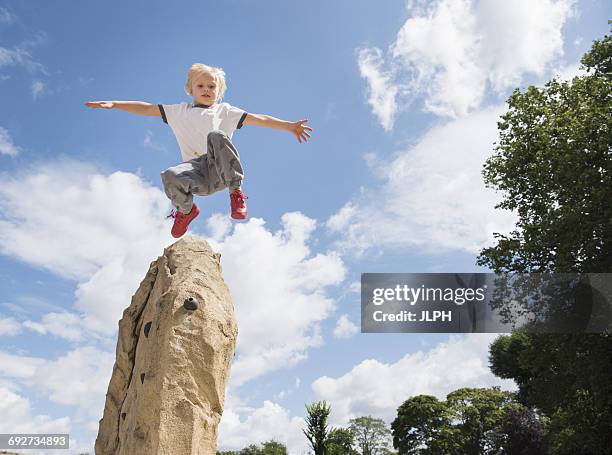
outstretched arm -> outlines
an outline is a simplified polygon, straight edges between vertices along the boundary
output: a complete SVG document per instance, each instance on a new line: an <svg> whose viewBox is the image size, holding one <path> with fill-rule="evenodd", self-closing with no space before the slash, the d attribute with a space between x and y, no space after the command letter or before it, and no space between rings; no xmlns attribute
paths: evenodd
<svg viewBox="0 0 612 455"><path fill-rule="evenodd" d="M304 124L309 121L306 119L293 122L285 121L268 115L248 113L242 125L256 125L278 130L282 130L290 132L297 138L298 142L306 142L311 136L310 132L314 131L308 126Z"/></svg>
<svg viewBox="0 0 612 455"><path fill-rule="evenodd" d="M91 101L84 104L91 108L116 109L124 110L131 113L148 116L161 116L161 114L158 105L137 101Z"/></svg>

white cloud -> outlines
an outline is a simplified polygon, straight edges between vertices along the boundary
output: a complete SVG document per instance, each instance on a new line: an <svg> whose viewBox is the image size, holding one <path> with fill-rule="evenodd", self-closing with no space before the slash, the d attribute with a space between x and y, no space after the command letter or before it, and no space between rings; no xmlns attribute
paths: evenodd
<svg viewBox="0 0 612 455"><path fill-rule="evenodd" d="M15 319L11 317L0 317L0 336L13 336L18 334L21 330L21 324Z"/></svg>
<svg viewBox="0 0 612 455"><path fill-rule="evenodd" d="M360 293L361 291L361 282L359 281L355 281L351 283L349 287L349 292L356 293Z"/></svg>
<svg viewBox="0 0 612 455"><path fill-rule="evenodd" d="M57 312L61 312L63 311L62 307L48 302L46 299L26 294L27 295L15 296L14 298L14 302L3 302L2 306L6 308L8 313L10 312L21 317L26 318L33 314L41 314L46 311Z"/></svg>
<svg viewBox="0 0 612 455"><path fill-rule="evenodd" d="M453 335L449 340L425 351L419 351L405 356L394 363L387 364L371 359L361 362L345 375L337 378L323 377L316 380L312 386L316 399L325 399L332 403L331 425L345 425L350 418L370 414L390 421L394 418L398 405L411 396L421 394L431 394L444 399L448 393L461 387L483 387L500 386L505 390L516 390L513 381L499 379L492 375L488 366L488 345L499 335L495 334L471 334L459 336ZM271 438L287 444L290 454L299 454L308 451L307 442L301 430L305 425L301 417L291 417L287 411L279 405L267 400L258 408L245 407L229 394L220 426L219 448L225 450L239 449L252 444L258 444ZM296 387L300 386L297 379Z"/></svg>
<svg viewBox="0 0 612 455"><path fill-rule="evenodd" d="M382 54L380 50L376 48L370 49L365 48L358 51L358 63L361 75L368 81L368 102L379 119L384 129L388 131L392 129L397 109L396 98L398 87L393 85L391 81L392 76L388 73L384 72L382 68L383 64Z"/></svg>
<svg viewBox="0 0 612 455"><path fill-rule="evenodd" d="M575 0L543 0L536 2L520 0L510 4L489 0L478 4L476 11L482 38L487 41L483 45L480 57L484 57L489 70L488 79L494 90L500 92L518 85L523 75L530 73L540 76L545 74L551 67L555 60L563 56L563 39L562 30L567 20L573 17Z"/></svg>
<svg viewBox="0 0 612 455"><path fill-rule="evenodd" d="M410 149L401 153L390 163L383 163L373 172L384 176L379 187L367 190L354 201L350 202L327 222L327 227L342 236L338 246L348 252L360 252L372 248L417 247L421 250L439 248L477 252L483 247L493 242L492 232L508 232L515 224L515 214L493 208L500 198L493 190L485 188L481 172L485 159L493 153L493 144L497 139L496 122L503 108L498 106L435 127L429 131ZM348 206L351 216L342 216Z"/></svg>
<svg viewBox="0 0 612 455"><path fill-rule="evenodd" d="M433 395L443 400L448 393L462 387L485 387L500 386L505 390L515 390L516 386L512 380L501 380L492 374L488 366L488 346L499 335L495 334L470 334L463 336L452 335L448 342L443 342L426 352L419 351L406 355L394 363L384 363L374 359L364 360L343 376L336 378L324 376L314 381L312 387L317 399L324 399L332 403L330 419L332 425L345 425L349 419L364 415L372 415L382 418L388 422L394 419L397 408L409 397L424 394Z"/></svg>
<svg viewBox="0 0 612 455"><path fill-rule="evenodd" d="M0 429L7 413L1 411L4 398L15 403L16 409L8 413L14 431L28 422L27 416L31 414L29 399L18 396L16 390L28 387L34 394L43 395L53 402L63 405L74 406L77 410L75 422L82 423L87 429L100 418L103 410L105 397L114 361L114 354L89 346L84 346L73 350L53 360L12 354L0 351L0 363L3 367L0 373L0 377L4 382L0 386L0 412L3 417L0 421ZM41 433L56 427L55 432L69 432L57 429L59 424L67 426L71 420L66 417L52 421L45 416L30 417L33 431L20 431ZM34 427L35 422L41 422L41 428ZM6 382L7 378L15 382Z"/></svg>
<svg viewBox="0 0 612 455"><path fill-rule="evenodd" d="M41 322L36 322L28 320L23 322L23 326L41 335L51 334L67 340L76 342L84 339L84 332L82 320L78 315L66 312L58 313L52 312L43 316Z"/></svg>
<svg viewBox="0 0 612 455"><path fill-rule="evenodd" d="M11 13L10 11L5 8L0 6L0 24L8 25L12 24L16 19L16 16Z"/></svg>
<svg viewBox="0 0 612 455"><path fill-rule="evenodd" d="M163 193L132 174L117 172L106 176L87 165L71 162L43 164L15 175L4 174L0 193L0 208L4 214L0 222L0 249L5 254L77 282L77 310L82 311L82 321L72 312L52 310L38 321L26 320L25 328L77 342L90 341L95 333L83 331L93 328L101 334L112 335L116 329L116 322L152 260L158 256L169 241L169 223L164 217L168 203ZM342 281L345 273L344 265L336 253L314 254L309 247L317 222L298 213L288 213L282 217L282 228L275 232L268 230L259 218L232 227L225 216L213 215L208 222L217 248L223 255L224 276L231 290L240 327L237 357L232 369L232 384L236 385L275 369L290 366L306 357L308 349L321 343L319 323L334 311L334 303L326 294L326 288ZM77 348L54 360L0 355L3 365L10 365L1 376L17 378L21 385L45 394L55 403L76 407L76 424L95 433L95 422L100 416L114 358L113 353L87 346ZM235 414L239 427L229 427L230 434L247 435L255 443L274 437L294 447L303 444L300 418L292 418L278 405L268 403L241 422ZM24 188L28 189L29 198L22 198ZM247 437L227 439L239 443ZM232 422L232 412L228 411L225 418Z"/></svg>
<svg viewBox="0 0 612 455"><path fill-rule="evenodd" d="M4 128L0 127L0 154L12 156L16 156L21 151L20 147L16 146L13 141L9 134L8 130Z"/></svg>
<svg viewBox="0 0 612 455"><path fill-rule="evenodd" d="M280 400L281 400L288 396L292 394L299 389L301 382L301 381L298 376L297 378L296 376L293 386L290 387L286 389L280 391L279 393L275 394L275 399Z"/></svg>
<svg viewBox="0 0 612 455"><path fill-rule="evenodd" d="M32 83L31 88L32 98L35 100L43 93L45 89L45 84L41 81L37 80Z"/></svg>
<svg viewBox="0 0 612 455"><path fill-rule="evenodd" d="M62 277L78 281L76 309L83 313L85 327L109 335L115 332L119 318L150 264L172 240L169 234L169 224L165 218L169 202L162 192L133 174L121 172L104 175L88 165L72 162L42 163L15 175L2 174L3 184L0 188L0 251L4 254L45 269ZM45 325L47 330L58 335L59 325L50 324L60 316L46 316L40 324ZM68 338L79 339L75 331ZM25 190L28 194L28 198L22 198Z"/></svg>
<svg viewBox="0 0 612 455"><path fill-rule="evenodd" d="M29 49L37 46L43 43L46 39L45 35L41 34L30 40L26 41L15 47L11 48L0 47L0 68L5 67L22 67L31 73L38 73L47 74L47 71L44 65L34 60Z"/></svg>
<svg viewBox="0 0 612 455"><path fill-rule="evenodd" d="M0 252L77 282L75 312L51 311L38 321L28 320L24 326L41 334L51 334L75 342L98 336L113 336L118 320L151 263L172 240L169 234L170 222L164 218L169 203L163 193L132 174L121 172L104 175L88 165L70 162L40 165L16 175L5 174L0 189ZM275 233L265 228L263 220L254 218L232 229L227 216L213 215L209 221L213 248L222 253L224 276L231 290L240 327L238 351L232 371L232 385L238 385L274 369L291 366L307 357L308 349L321 344L320 323L334 311L334 302L326 293L326 289L341 282L346 274L343 262L335 252L314 254L309 245L317 222L299 213L287 213L282 218L282 228ZM22 196L27 187L28 199Z"/></svg>
<svg viewBox="0 0 612 455"><path fill-rule="evenodd" d="M0 386L0 415L3 417L0 420L0 433L70 433L70 418L66 417L53 419L46 415L34 415L31 406L30 401L5 387Z"/></svg>
<svg viewBox="0 0 612 455"><path fill-rule="evenodd" d="M0 67L8 66L12 66L16 65L25 64L30 57L29 53L19 49L8 49L0 46Z"/></svg>
<svg viewBox="0 0 612 455"><path fill-rule="evenodd" d="M394 97L393 110L386 109L383 116L378 107L374 111L385 129L390 129L389 112L395 112L418 96L424 97L424 109L439 116L460 117L480 108L489 90L498 95L520 83L525 76L531 74L542 76L563 56L562 27L573 14L574 0L544 0L536 2L524 0L502 3L496 0L439 0L426 4L412 5L410 15L398 33L395 41L390 45L386 63L379 49L361 49L358 64L362 66L361 54L371 57L370 71L362 74L368 81L370 87L377 86L386 97Z"/></svg>
<svg viewBox="0 0 612 455"><path fill-rule="evenodd" d="M334 336L337 338L349 338L359 332L359 328L349 319L347 314L342 314L339 318L333 331Z"/></svg>
<svg viewBox="0 0 612 455"><path fill-rule="evenodd" d="M354 216L358 213L358 207L350 202L344 206L336 213L329 218L326 223L327 227L333 231L339 231L343 229L348 225L349 225Z"/></svg>
<svg viewBox="0 0 612 455"><path fill-rule="evenodd" d="M153 133L149 130L147 130L143 141L143 145L145 148L149 148L156 151L159 151L163 152L167 151L166 147L159 143L153 140Z"/></svg>
<svg viewBox="0 0 612 455"><path fill-rule="evenodd" d="M578 62L573 64L565 65L560 66L552 71L553 75L558 79L562 81L571 81L575 77L580 76L584 76L588 73L579 67L582 65Z"/></svg>
<svg viewBox="0 0 612 455"><path fill-rule="evenodd" d="M73 350L52 361L46 361L37 367L32 379L37 389L47 393L50 400L60 404L76 406L82 418L99 420L103 413L105 396L109 383L115 358L114 354L89 346L84 346Z"/></svg>
<svg viewBox="0 0 612 455"><path fill-rule="evenodd" d="M231 409L225 408L220 425L218 443L219 450L232 450L241 449L251 444L258 444L273 439L286 445L291 455L303 454L308 450L307 441L301 430L305 427L303 418L297 417L291 417L287 411L279 405L270 401L266 400L260 408L248 410L246 417L242 418L239 414Z"/></svg>
<svg viewBox="0 0 612 455"><path fill-rule="evenodd" d="M583 41L584 40L582 36L577 36L574 41L573 43L575 47L580 47L582 45Z"/></svg>
<svg viewBox="0 0 612 455"><path fill-rule="evenodd" d="M236 359L232 367L231 385L239 385L251 379L278 368L289 367L306 358L308 349L322 343L319 323L333 313L334 301L326 295L326 288L338 284L344 279L345 267L339 256L333 252L313 254L308 244L316 227L316 221L296 212L282 215L282 229L272 232L265 227L263 220L254 218L243 224L236 224L232 232L228 230L225 222L218 216L213 216L210 221L210 228L214 238L211 242L213 248L221 253L224 277L231 291L240 330Z"/></svg>
<svg viewBox="0 0 612 455"><path fill-rule="evenodd" d="M15 378L21 380L31 378L35 373L36 369L44 363L44 359L34 357L11 354L6 352L0 351L0 363L3 367L0 371L0 376L7 378Z"/></svg>
<svg viewBox="0 0 612 455"><path fill-rule="evenodd" d="M465 114L467 110L478 105L482 97L486 76L478 66L476 24L471 2L463 0L442 0L432 4L427 14L409 18L399 32L395 41L390 48L391 57L402 66L404 70L409 72L413 86L407 89L426 93L425 109L440 115L458 115Z"/></svg>

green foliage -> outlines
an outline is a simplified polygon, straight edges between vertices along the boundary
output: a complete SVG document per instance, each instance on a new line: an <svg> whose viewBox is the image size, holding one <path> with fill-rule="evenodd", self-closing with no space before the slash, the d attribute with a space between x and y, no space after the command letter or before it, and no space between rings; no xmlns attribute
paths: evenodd
<svg viewBox="0 0 612 455"><path fill-rule="evenodd" d="M603 40L594 42L590 51L582 58L581 62L584 68L590 72L598 76L601 75L610 75L612 72L612 56L610 40L610 36L605 36ZM608 24L611 25L612 21L608 20Z"/></svg>
<svg viewBox="0 0 612 455"><path fill-rule="evenodd" d="M543 437L545 433L545 426L542 419L538 419L534 412L527 408L520 406L515 407L508 407L505 414L500 436L503 439L505 452L510 455L540 455L546 453L545 447L543 441Z"/></svg>
<svg viewBox="0 0 612 455"><path fill-rule="evenodd" d="M261 455L261 449L256 445L252 444L238 452L239 455Z"/></svg>
<svg viewBox="0 0 612 455"><path fill-rule="evenodd" d="M453 453L462 454L471 454L476 455L489 453L493 454L499 450L501 443L494 437L496 429L502 425L506 406L512 402L512 393L501 391L495 387L490 389L484 388L464 388L454 391L447 395L446 403L448 412L447 421L451 422L451 430L444 433L442 439Z"/></svg>
<svg viewBox="0 0 612 455"><path fill-rule="evenodd" d="M354 440L353 435L350 429L342 428L333 428L329 433L327 440L327 455L357 455L357 452L353 449Z"/></svg>
<svg viewBox="0 0 612 455"><path fill-rule="evenodd" d="M500 137L495 154L486 161L483 172L486 185L502 192L503 200L497 207L516 211L519 219L515 230L508 235L496 233L497 245L482 250L478 258L478 264L488 266L496 272L514 271L519 272L553 271L558 272L603 272L612 270L612 199L609 192L612 187L612 79L610 75L612 52L612 37L608 34L600 41L596 41L591 50L582 58L583 67L589 73L570 82L551 80L544 88L530 87L524 92L515 89L508 101L509 109L498 124Z"/></svg>
<svg viewBox="0 0 612 455"><path fill-rule="evenodd" d="M286 446L278 441L270 440L262 444L261 455L288 455L288 452Z"/></svg>
<svg viewBox="0 0 612 455"><path fill-rule="evenodd" d="M569 82L552 80L542 88L530 87L523 92L516 89L508 100L509 109L499 121L500 140L495 153L485 164L483 174L486 184L502 192L504 199L497 207L516 211L519 219L515 230L508 235L494 234L498 244L480 251L478 263L498 272L612 272L612 35L594 42L591 50L581 59L582 67L588 73ZM527 406L535 407L550 420L544 440L551 454L606 453L612 445L612 340L609 332L601 334L515 334L499 338L490 349L491 370L500 377L514 379L519 386L518 399Z"/></svg>
<svg viewBox="0 0 612 455"><path fill-rule="evenodd" d="M518 398L524 405L537 408L550 419L549 431L545 439L553 454L563 454L578 453L587 448L595 453L602 452L608 447L612 447L612 380L612 336L608 334L577 334L571 335L539 334L526 334L515 331L512 335L499 337L490 347L490 362L493 373L501 377L514 379L519 388Z"/></svg>
<svg viewBox="0 0 612 455"><path fill-rule="evenodd" d="M279 442L272 440L265 442L260 447L254 444L252 444L245 448L239 451L222 451L224 452L217 451L217 455L288 455L287 449L285 445Z"/></svg>
<svg viewBox="0 0 612 455"><path fill-rule="evenodd" d="M407 399L398 409L398 413L396 419L392 422L391 426L393 434L393 446L398 449L401 454L407 454L418 453L419 447L425 446L429 448L429 452L420 452L423 453L441 453L440 449L436 448L441 429L447 424L447 408L445 402L440 402L436 397L427 395L420 395Z"/></svg>
<svg viewBox="0 0 612 455"><path fill-rule="evenodd" d="M508 410L518 408L512 393L502 391L495 387L490 389L482 388L463 388L449 393L445 401L440 401L432 396L422 395L409 398L398 409L398 415L392 424L393 444L400 455L473 455L509 453L506 449L509 436L504 425L508 419ZM530 443L535 436L528 435L524 438ZM520 439L513 433L515 440ZM512 426L516 433L520 431ZM533 436L530 440L527 436Z"/></svg>
<svg viewBox="0 0 612 455"><path fill-rule="evenodd" d="M324 401L320 401L306 405L307 414L306 421L307 427L301 431L303 431L316 455L325 455L326 453L328 431L329 433L327 422L330 411L330 406Z"/></svg>
<svg viewBox="0 0 612 455"><path fill-rule="evenodd" d="M349 428L354 438L354 444L358 447L360 455L373 455L386 454L389 448L390 442L391 432L382 419L374 418L370 416L364 416L349 420Z"/></svg>

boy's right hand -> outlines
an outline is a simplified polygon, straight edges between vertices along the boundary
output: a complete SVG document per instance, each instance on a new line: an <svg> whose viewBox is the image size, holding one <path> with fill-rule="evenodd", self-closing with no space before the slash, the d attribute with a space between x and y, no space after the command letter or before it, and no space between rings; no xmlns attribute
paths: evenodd
<svg viewBox="0 0 612 455"><path fill-rule="evenodd" d="M111 109L114 107L114 103L111 101L91 101L85 103L85 107L86 106L93 108L96 108Z"/></svg>

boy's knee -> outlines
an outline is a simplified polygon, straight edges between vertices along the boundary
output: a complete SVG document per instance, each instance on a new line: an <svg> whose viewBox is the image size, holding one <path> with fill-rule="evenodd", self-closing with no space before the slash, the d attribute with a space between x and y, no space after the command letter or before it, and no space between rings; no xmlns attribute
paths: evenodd
<svg viewBox="0 0 612 455"><path fill-rule="evenodd" d="M160 173L162 181L165 184L172 181L176 176L175 172L173 172L172 168L170 168L165 170Z"/></svg>

